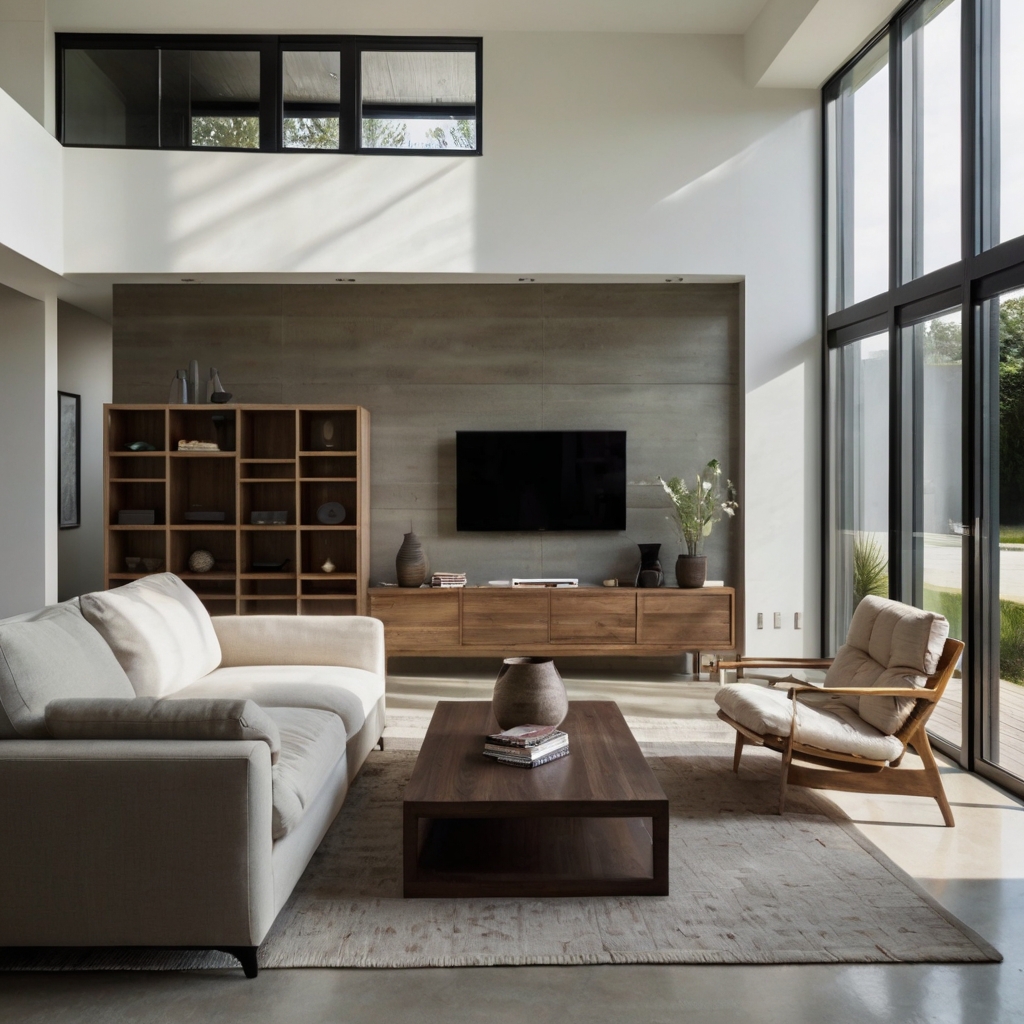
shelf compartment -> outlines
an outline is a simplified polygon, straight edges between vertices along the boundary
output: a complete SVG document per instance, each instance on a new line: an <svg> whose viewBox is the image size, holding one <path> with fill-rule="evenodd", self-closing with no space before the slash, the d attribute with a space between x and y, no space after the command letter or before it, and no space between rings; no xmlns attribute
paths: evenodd
<svg viewBox="0 0 1024 1024"><path fill-rule="evenodd" d="M311 455L301 454L299 461L299 475L301 479L350 478L356 478L356 458L354 453L334 454L321 453Z"/></svg>
<svg viewBox="0 0 1024 1024"><path fill-rule="evenodd" d="M256 579L242 578L241 583L241 597L248 598L289 597L295 598L296 594L297 582L295 576L287 577L282 576L281 578L264 578Z"/></svg>
<svg viewBox="0 0 1024 1024"><path fill-rule="evenodd" d="M297 599L293 598L272 598L244 597L240 599L241 614L284 615L298 615Z"/></svg>
<svg viewBox="0 0 1024 1024"><path fill-rule="evenodd" d="M349 410L304 410L300 412L300 442L303 451L317 452L332 451L355 453L357 445L357 414L355 409Z"/></svg>
<svg viewBox="0 0 1024 1024"><path fill-rule="evenodd" d="M110 473L111 481L138 480L165 480L165 454L141 453L125 453L112 453L110 459Z"/></svg>
<svg viewBox="0 0 1024 1024"><path fill-rule="evenodd" d="M224 578L224 574L230 573L233 577L236 559L235 534L233 529L212 530L208 529L172 529L170 566L172 572L191 581L209 578ZM197 550L208 550L216 560L210 574L190 572L188 563L192 553Z"/></svg>
<svg viewBox="0 0 1024 1024"><path fill-rule="evenodd" d="M237 603L234 596L224 598L204 596L200 595L200 599L202 603L212 617L236 614Z"/></svg>
<svg viewBox="0 0 1024 1024"><path fill-rule="evenodd" d="M253 562L278 562L287 559L281 574L294 576L296 568L296 537L294 528L266 528L254 527L241 531L241 568L244 574L273 577L276 573L253 568Z"/></svg>
<svg viewBox="0 0 1024 1024"><path fill-rule="evenodd" d="M163 527L149 528L133 528L112 529L108 536L107 559L107 571L111 576L115 574L126 581L166 569L166 533ZM147 570L140 565L137 570L129 570L125 562L125 557L154 558L160 559L162 564L160 569Z"/></svg>
<svg viewBox="0 0 1024 1024"><path fill-rule="evenodd" d="M296 447L295 439L296 419L294 408L285 410L262 410L246 411L242 413L241 450L242 457L246 459L293 459Z"/></svg>
<svg viewBox="0 0 1024 1024"><path fill-rule="evenodd" d="M351 527L357 525L356 483L331 483L319 482L300 484L302 524L332 529L337 527L320 523L316 517L317 510L324 504L330 502L338 502L344 506L346 515L342 525Z"/></svg>
<svg viewBox="0 0 1024 1024"><path fill-rule="evenodd" d="M294 460L286 462L242 462L240 475L242 483L246 483L270 481L283 481L294 482L296 465Z"/></svg>
<svg viewBox="0 0 1024 1024"><path fill-rule="evenodd" d="M354 574L323 574L320 578L315 579L303 576L300 583L301 595L304 599L309 598L356 597L356 580Z"/></svg>
<svg viewBox="0 0 1024 1024"><path fill-rule="evenodd" d="M186 584L202 600L222 600L235 597L235 583L234 578L228 579L204 579L202 574L193 574L193 576L185 580Z"/></svg>
<svg viewBox="0 0 1024 1024"><path fill-rule="evenodd" d="M185 408L172 408L169 413L170 429L170 451L176 454L178 442L183 440L216 442L222 452L234 452L236 447L236 411L210 405Z"/></svg>
<svg viewBox="0 0 1024 1024"><path fill-rule="evenodd" d="M311 529L301 531L301 573L313 575L318 573L328 557L334 564L336 572L351 573L356 572L356 535L354 530L346 530L342 528L324 528L315 530Z"/></svg>
<svg viewBox="0 0 1024 1024"><path fill-rule="evenodd" d="M108 449L111 454L126 454L125 446L131 442L142 441L152 445L159 453L167 450L165 431L165 412L161 407L151 409L126 409L108 410ZM152 457L153 453L146 452L141 454Z"/></svg>
<svg viewBox="0 0 1024 1024"><path fill-rule="evenodd" d="M172 499L170 511L172 525L187 525L203 528L216 525L233 525L235 521L235 466L233 460L215 459L183 458L172 460L170 478ZM226 517L223 523L187 523L184 516L189 511L225 511Z"/></svg>
<svg viewBox="0 0 1024 1024"><path fill-rule="evenodd" d="M163 525L166 521L166 489L163 480L156 482L111 483L109 490L108 512L110 525L118 526L118 515L119 511L153 509L155 516L154 525Z"/></svg>
<svg viewBox="0 0 1024 1024"><path fill-rule="evenodd" d="M241 489L241 525L251 525L251 514L256 511L286 511L288 515L287 525L294 526L296 521L295 506L295 481L285 481L263 482L256 483L243 483Z"/></svg>
<svg viewBox="0 0 1024 1024"><path fill-rule="evenodd" d="M304 615L355 615L357 605L355 595L350 597L338 598L334 597L326 598L315 598L303 597L300 603L301 607L300 613Z"/></svg>

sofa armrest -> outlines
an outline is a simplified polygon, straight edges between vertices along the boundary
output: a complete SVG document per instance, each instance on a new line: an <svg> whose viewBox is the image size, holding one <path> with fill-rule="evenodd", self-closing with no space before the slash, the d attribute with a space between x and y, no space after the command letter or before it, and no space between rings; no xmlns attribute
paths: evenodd
<svg viewBox="0 0 1024 1024"><path fill-rule="evenodd" d="M272 771L267 743L259 741L113 740L52 740L0 740L0 819L4 824L0 853L0 945L60 945L257 946L274 920L274 891L271 858Z"/></svg>
<svg viewBox="0 0 1024 1024"><path fill-rule="evenodd" d="M383 622L364 616L254 616L216 616L212 619L222 650L221 667L257 665L321 665L357 668L382 676L386 673Z"/></svg>
<svg viewBox="0 0 1024 1024"><path fill-rule="evenodd" d="M58 739L153 740L261 740L269 746L272 764L277 762L281 745L280 731L272 718L251 700L240 699L194 698L164 700L151 697L130 698L65 698L48 702L45 711L46 728L51 736Z"/></svg>

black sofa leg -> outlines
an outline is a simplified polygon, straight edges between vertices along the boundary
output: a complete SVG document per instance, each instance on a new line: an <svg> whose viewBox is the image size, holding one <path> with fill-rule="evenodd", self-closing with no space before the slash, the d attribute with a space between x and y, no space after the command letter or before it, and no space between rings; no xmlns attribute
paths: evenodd
<svg viewBox="0 0 1024 1024"><path fill-rule="evenodd" d="M246 978L252 979L257 977L258 973L258 947L254 946L242 947L221 947L221 951L230 954L238 959L243 969Z"/></svg>
<svg viewBox="0 0 1024 1024"><path fill-rule="evenodd" d="M377 746L379 750L384 751L384 738L382 733L377 742Z"/></svg>

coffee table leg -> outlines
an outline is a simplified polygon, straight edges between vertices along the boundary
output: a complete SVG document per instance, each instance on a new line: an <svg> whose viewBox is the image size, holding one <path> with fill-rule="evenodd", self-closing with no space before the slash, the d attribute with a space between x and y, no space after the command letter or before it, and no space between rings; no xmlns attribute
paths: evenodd
<svg viewBox="0 0 1024 1024"><path fill-rule="evenodd" d="M654 894L659 895L669 895L669 816L667 807L664 812L652 818L653 840L652 848L653 862Z"/></svg>
<svg viewBox="0 0 1024 1024"><path fill-rule="evenodd" d="M419 849L419 818L411 808L405 806L403 817L403 895L408 898L412 893L418 871Z"/></svg>

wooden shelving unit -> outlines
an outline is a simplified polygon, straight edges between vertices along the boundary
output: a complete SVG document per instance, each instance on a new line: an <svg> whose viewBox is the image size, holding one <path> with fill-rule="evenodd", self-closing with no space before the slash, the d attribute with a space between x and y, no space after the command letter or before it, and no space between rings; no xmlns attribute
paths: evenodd
<svg viewBox="0 0 1024 1024"><path fill-rule="evenodd" d="M204 405L112 405L105 405L105 587L112 588L152 572L173 571L194 590L212 614L367 614L370 501L369 411L358 406ZM317 520L317 509L327 502L341 502L347 513L341 525L324 525ZM118 525L118 512L129 509L154 509L155 525ZM215 567L208 573L189 572L189 557L199 548L214 555ZM287 525L252 525L254 511L287 511ZM178 452L179 440L217 441L220 452ZM185 519L187 512L225 512L224 522L192 522ZM129 570L126 558L159 559L158 567ZM153 446L154 451L132 452L126 446L139 440ZM337 569L328 575L320 568L329 557ZM267 570L265 564L287 560L281 570ZM330 442L324 441L324 421L330 423Z"/></svg>

